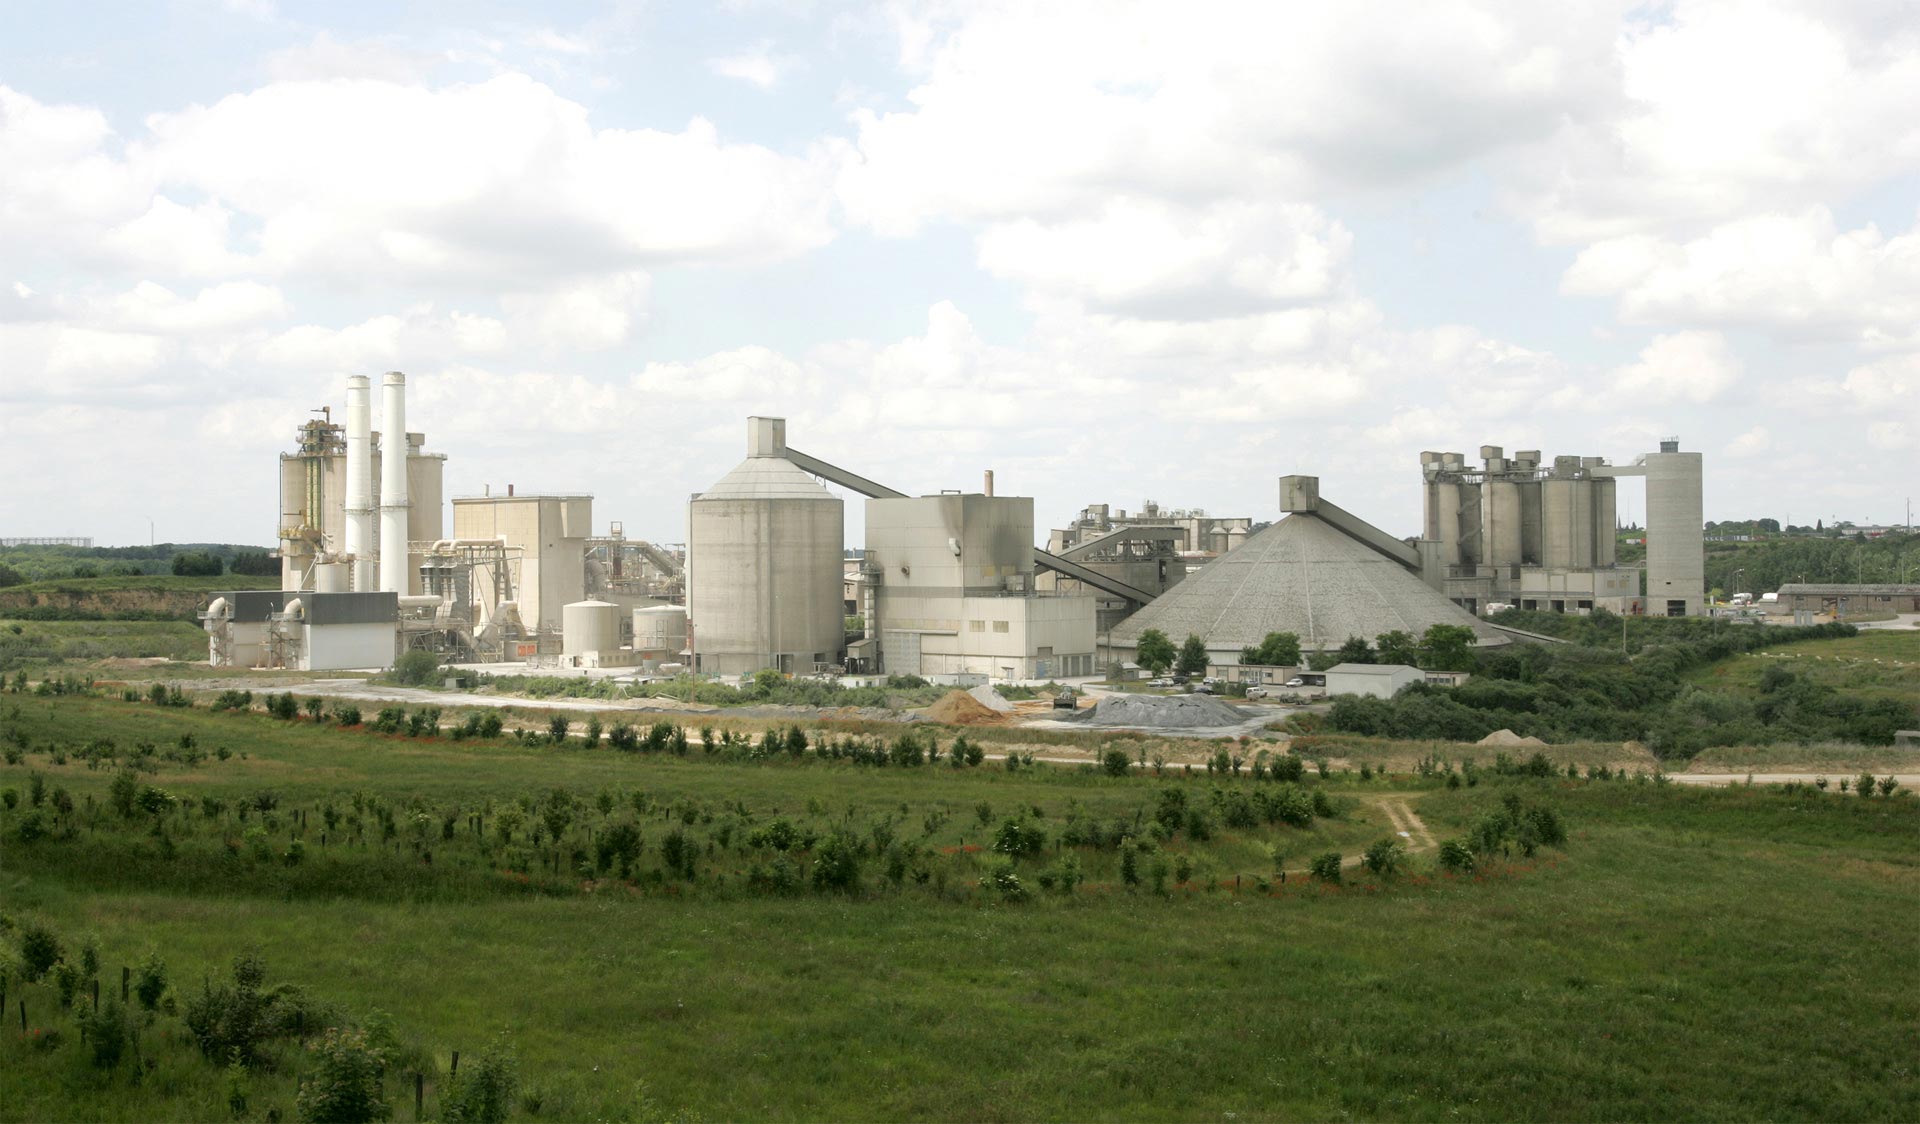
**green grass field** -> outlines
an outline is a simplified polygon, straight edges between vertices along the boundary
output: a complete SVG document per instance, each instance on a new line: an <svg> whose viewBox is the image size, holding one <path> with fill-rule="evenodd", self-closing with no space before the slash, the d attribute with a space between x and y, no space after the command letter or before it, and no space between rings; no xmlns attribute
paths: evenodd
<svg viewBox="0 0 1920 1124"><path fill-rule="evenodd" d="M72 837L18 841L26 800L0 820L0 909L14 925L47 924L71 946L96 933L108 993L123 966L158 950L183 1001L245 949L261 950L269 977L360 1018L385 1011L409 1069L427 1071L426 1115L436 1116L455 1049L470 1060L503 1034L519 1057L512 1119L1533 1119L1920 1119L1920 996L1910 977L1920 951L1920 800L1757 788L1702 790L1643 782L1490 777L1453 789L1432 777L1306 779L1343 812L1304 830L1269 824L1168 839L1161 856L1190 855L1216 878L1158 892L1118 879L1111 849L1055 847L1073 808L1098 821L1151 812L1169 789L1206 808L1213 790L1274 791L1274 781L1105 777L1090 770L856 766L840 761L753 761L389 737L302 722L85 698L0 697L0 743L28 749L0 769L0 789L66 791ZM140 1033L139 1063L95 1070L48 983L13 983L0 1033L0 1120L229 1119L235 1092L248 1119L294 1119L294 1087L313 1062L289 1042L233 1081L194 1048L179 1018L160 1015ZM1256 890L1272 847L1354 851L1386 832L1385 802L1404 801L1439 838L1461 835L1510 796L1557 809L1572 833L1566 847L1488 859L1476 877L1442 878L1425 851L1397 878L1353 872L1338 891L1295 878ZM921 864L948 877L898 885L868 856L857 892L754 890L743 873L771 852L717 839L721 825L894 826L900 838L918 837L934 816ZM559 787L579 798L563 848L586 847L582 832L633 817L648 839L632 881L543 872L540 846L492 842L504 809ZM1089 883L1015 904L975 885L999 822L1013 815L1042 828L1050 844L1015 868L1027 882L1078 849ZM154 744L138 780L197 803L155 816L110 811L112 779L138 740ZM441 840L437 815L422 831L437 857L421 863L407 817L384 839L375 806L403 810L419 807L486 815L480 834ZM700 842L695 878L657 877L665 833L678 827ZM358 844L347 831L318 846L320 808L350 811L356 793L366 810ZM53 1050L20 1035L12 1006L24 997L31 1026L65 1034ZM387 1074L395 1120L414 1119L410 1079ZM266 789L279 805L240 821L236 805ZM176 758L183 733L211 757L189 766ZM308 846L299 865L277 857L296 835Z"/></svg>
<svg viewBox="0 0 1920 1124"><path fill-rule="evenodd" d="M267 576L224 574L216 576L140 575L53 579L8 587L5 591L8 595L57 593L79 595L114 592L223 592L233 590L280 589L279 575Z"/></svg>
<svg viewBox="0 0 1920 1124"><path fill-rule="evenodd" d="M1754 696L1759 693L1760 680L1767 668L1777 666L1811 678L1813 682L1867 698L1889 698L1909 702L1920 697L1920 630L1867 629L1852 637L1809 641L1764 649L1725 660L1693 673L1692 681L1702 686Z"/></svg>
<svg viewBox="0 0 1920 1124"><path fill-rule="evenodd" d="M128 659L164 658L175 661L205 661L207 657L207 634L194 623L178 621L0 621L0 670L26 667L35 679L43 669L62 663Z"/></svg>

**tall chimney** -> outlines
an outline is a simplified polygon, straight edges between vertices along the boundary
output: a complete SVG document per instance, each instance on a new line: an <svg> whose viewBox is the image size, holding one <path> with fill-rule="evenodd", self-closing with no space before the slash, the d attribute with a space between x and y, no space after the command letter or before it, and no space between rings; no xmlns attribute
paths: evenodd
<svg viewBox="0 0 1920 1124"><path fill-rule="evenodd" d="M351 588L359 592L374 589L376 570L373 548L374 516L372 461L370 379L364 375L353 375L348 378L347 397L344 552L352 557Z"/></svg>
<svg viewBox="0 0 1920 1124"><path fill-rule="evenodd" d="M994 474L992 469L986 469L984 475L984 495L991 498L994 494Z"/></svg>
<svg viewBox="0 0 1920 1124"><path fill-rule="evenodd" d="M380 590L408 595L408 541L409 537L408 458L407 430L405 412L405 375L391 370L383 377L383 395L380 518Z"/></svg>

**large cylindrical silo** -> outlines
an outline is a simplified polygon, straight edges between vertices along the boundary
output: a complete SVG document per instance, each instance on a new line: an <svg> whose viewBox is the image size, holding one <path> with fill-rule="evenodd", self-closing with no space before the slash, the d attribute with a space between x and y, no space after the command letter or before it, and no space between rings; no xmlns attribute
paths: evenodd
<svg viewBox="0 0 1920 1124"><path fill-rule="evenodd" d="M801 673L839 660L844 640L843 564L844 514L842 501L784 456L784 423L778 419L751 419L749 458L689 503L687 607L697 670L711 674L740 674L768 668Z"/></svg>
<svg viewBox="0 0 1920 1124"><path fill-rule="evenodd" d="M1574 525L1575 493L1582 487L1581 482L1570 477L1555 476L1542 481L1543 534L1544 546L1542 562L1545 567L1552 569L1569 569L1575 566L1574 556L1575 544Z"/></svg>
<svg viewBox="0 0 1920 1124"><path fill-rule="evenodd" d="M1503 468L1497 477L1490 468L1484 487L1482 502L1482 523L1485 545L1484 562L1498 566L1511 566L1522 562L1522 521L1519 483L1506 476Z"/></svg>
<svg viewBox="0 0 1920 1124"><path fill-rule="evenodd" d="M621 611L619 606L604 601L588 600L565 605L562 610L562 653L569 656L604 652L614 652L620 648L620 635Z"/></svg>

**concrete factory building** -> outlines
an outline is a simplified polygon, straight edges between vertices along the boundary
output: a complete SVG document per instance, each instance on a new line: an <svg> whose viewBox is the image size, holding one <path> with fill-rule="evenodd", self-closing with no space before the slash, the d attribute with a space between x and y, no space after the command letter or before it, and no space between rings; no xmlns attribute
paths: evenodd
<svg viewBox="0 0 1920 1124"><path fill-rule="evenodd" d="M442 495L445 455L423 452L424 434L405 431L404 375L390 371L383 379L385 430L372 431L369 378L352 375L348 384L346 425L332 423L330 410L299 427L296 451L281 455L279 531L283 590L298 590L419 592L420 553L406 553L407 544L434 541L444 536ZM403 552L394 556L390 574L378 566L384 541L400 540ZM387 452L405 445L404 473L389 465ZM380 519L375 519L374 480L381 480Z"/></svg>
<svg viewBox="0 0 1920 1124"><path fill-rule="evenodd" d="M1094 673L1095 618L1093 597L1080 594L1052 594L1036 591L1032 498L944 493L930 496L870 499L866 505L866 583L875 590L872 628L880 636L880 667L890 674L951 675L972 673L1010 679L1041 679Z"/></svg>
<svg viewBox="0 0 1920 1124"><path fill-rule="evenodd" d="M1371 641L1379 634L1398 629L1418 636L1437 623L1472 628L1479 645L1505 644L1510 637L1469 613L1422 579L1423 553L1318 497L1318 478L1297 476L1281 479L1281 509L1290 513L1113 628L1108 639L1107 661L1128 658L1146 629L1158 629L1178 645L1188 634L1202 637L1212 663L1236 663L1243 648L1258 645L1269 632L1291 632L1299 637L1303 651L1336 649L1351 636Z"/></svg>
<svg viewBox="0 0 1920 1124"><path fill-rule="evenodd" d="M1473 613L1494 602L1547 611L1607 610L1668 616L1699 615L1705 611L1701 454L1679 451L1676 438L1628 466L1611 466L1599 457L1558 456L1545 467L1537 450L1517 451L1510 459L1499 446L1482 446L1480 466L1470 466L1459 452L1423 452L1420 456L1425 493L1425 540L1434 545L1431 563L1444 594ZM1647 478L1647 593L1641 595L1639 569L1619 566L1615 557L1616 479L1633 475Z"/></svg>
<svg viewBox="0 0 1920 1124"><path fill-rule="evenodd" d="M497 542L506 548L507 558L517 558L510 596L516 602L519 618L529 629L551 633L563 629L563 607L586 599L586 549L592 533L592 496L581 494L518 494L510 484L505 495L457 496L452 502L455 543Z"/></svg>
<svg viewBox="0 0 1920 1124"><path fill-rule="evenodd" d="M200 618L209 640L209 661L212 666L313 671L387 668L393 663L397 641L399 597L393 592L235 591L215 596Z"/></svg>
<svg viewBox="0 0 1920 1124"><path fill-rule="evenodd" d="M814 477L786 458L785 419L750 417L748 457L731 472L690 501L687 570L687 622L697 673L740 674L771 668L790 673L809 673L841 662L845 636L842 591L844 504Z"/></svg>

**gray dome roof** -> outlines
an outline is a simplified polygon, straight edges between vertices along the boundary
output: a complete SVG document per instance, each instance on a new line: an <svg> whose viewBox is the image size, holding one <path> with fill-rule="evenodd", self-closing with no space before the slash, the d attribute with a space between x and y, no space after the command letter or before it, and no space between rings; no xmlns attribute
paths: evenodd
<svg viewBox="0 0 1920 1124"><path fill-rule="evenodd" d="M840 501L814 477L783 457L764 456L748 458L711 487L700 493L694 502L709 500L770 500L783 499Z"/></svg>
<svg viewBox="0 0 1920 1124"><path fill-rule="evenodd" d="M1503 644L1510 639L1462 609L1402 566L1354 540L1311 513L1294 513L1216 559L1111 629L1114 645L1134 646L1143 630L1157 627L1177 644L1189 634L1198 635L1214 650L1258 645L1269 632L1293 632L1306 650L1337 647L1352 635L1372 642L1378 634L1397 629L1419 636L1434 623L1472 627L1479 644Z"/></svg>

